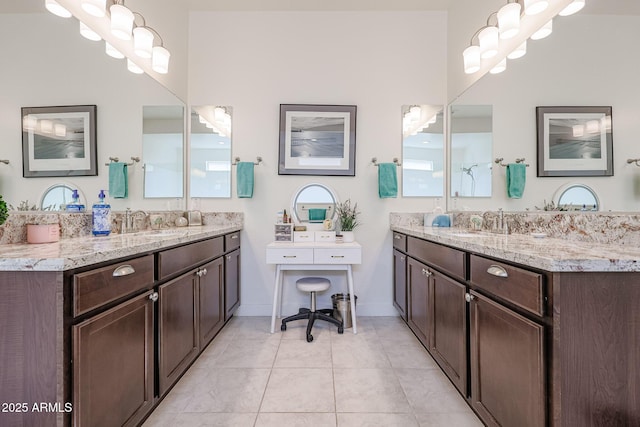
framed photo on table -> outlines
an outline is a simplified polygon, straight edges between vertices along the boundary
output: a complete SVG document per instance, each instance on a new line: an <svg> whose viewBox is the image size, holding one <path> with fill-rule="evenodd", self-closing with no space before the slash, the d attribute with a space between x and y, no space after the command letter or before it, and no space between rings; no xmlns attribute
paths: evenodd
<svg viewBox="0 0 640 427"><path fill-rule="evenodd" d="M355 176L356 120L356 105L326 105L280 104L279 175L318 175Z"/></svg>
<svg viewBox="0 0 640 427"><path fill-rule="evenodd" d="M23 107L21 116L22 121L23 165L23 177L37 177L92 176L97 175L97 154L96 105L77 105L75 106L38 107Z"/></svg>
<svg viewBox="0 0 640 427"><path fill-rule="evenodd" d="M537 125L537 177L570 176L613 176L612 108L608 106L603 107L580 106L576 107L536 107Z"/></svg>

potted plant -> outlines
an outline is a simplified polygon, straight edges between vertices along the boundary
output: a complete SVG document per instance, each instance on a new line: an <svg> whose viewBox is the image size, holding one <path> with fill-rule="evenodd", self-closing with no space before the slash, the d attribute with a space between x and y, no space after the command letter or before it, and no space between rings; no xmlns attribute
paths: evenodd
<svg viewBox="0 0 640 427"><path fill-rule="evenodd" d="M336 207L336 211L338 223L338 226L344 242L350 242L354 241L353 230L360 224L358 217L360 213L357 208L357 202L352 205L349 198L342 203L338 203Z"/></svg>
<svg viewBox="0 0 640 427"><path fill-rule="evenodd" d="M3 199L1 195L0 196L0 225L4 224L8 216L8 212L6 203Z"/></svg>

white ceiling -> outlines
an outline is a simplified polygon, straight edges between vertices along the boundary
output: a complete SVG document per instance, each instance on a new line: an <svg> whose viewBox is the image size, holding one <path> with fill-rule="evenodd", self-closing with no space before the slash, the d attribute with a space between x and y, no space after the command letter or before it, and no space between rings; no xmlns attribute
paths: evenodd
<svg viewBox="0 0 640 427"><path fill-rule="evenodd" d="M191 10L331 10L446 10L450 2L456 0L178 0L187 2ZM640 0L587 0L583 13L594 14L605 14L640 15ZM33 13L44 12L44 0L0 0L0 13Z"/></svg>

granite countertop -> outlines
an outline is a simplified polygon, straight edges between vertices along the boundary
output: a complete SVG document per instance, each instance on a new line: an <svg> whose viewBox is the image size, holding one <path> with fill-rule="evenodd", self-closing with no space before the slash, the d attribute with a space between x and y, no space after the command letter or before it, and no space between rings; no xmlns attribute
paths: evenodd
<svg viewBox="0 0 640 427"><path fill-rule="evenodd" d="M486 232L470 232L466 229L427 227L412 225L392 225L390 229L401 233L480 254L552 272L633 272L640 271L640 248L636 246L590 243L573 241L556 238L536 238L529 234L497 234Z"/></svg>
<svg viewBox="0 0 640 427"><path fill-rule="evenodd" d="M0 245L0 271L62 271L152 251L228 233L240 230L242 227L236 224L210 225L168 229L157 231L152 230L126 234L114 234L98 237L90 236L62 239L58 242L41 244L10 244Z"/></svg>

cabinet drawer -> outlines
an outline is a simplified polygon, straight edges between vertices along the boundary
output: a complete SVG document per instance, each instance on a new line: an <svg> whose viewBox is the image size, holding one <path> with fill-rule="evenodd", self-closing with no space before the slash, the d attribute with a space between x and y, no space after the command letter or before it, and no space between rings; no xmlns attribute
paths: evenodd
<svg viewBox="0 0 640 427"><path fill-rule="evenodd" d="M361 250L358 248L316 248L314 251L314 264L361 264Z"/></svg>
<svg viewBox="0 0 640 427"><path fill-rule="evenodd" d="M110 302L134 293L139 290L149 288L154 284L154 265L153 254L138 258L125 261L74 275L73 280L73 313L74 317L90 311Z"/></svg>
<svg viewBox="0 0 640 427"><path fill-rule="evenodd" d="M236 232L228 234L224 236L225 242L225 252L228 252L240 247L240 231L236 231Z"/></svg>
<svg viewBox="0 0 640 427"><path fill-rule="evenodd" d="M315 231L314 236L315 234L315 241L318 242L328 242L332 243L335 242L336 236L335 238L336 234L334 231Z"/></svg>
<svg viewBox="0 0 640 427"><path fill-rule="evenodd" d="M221 236L210 239L163 251L158 254L158 279L160 280L174 274L194 267L206 261L222 255L224 251L223 246L225 238Z"/></svg>
<svg viewBox="0 0 640 427"><path fill-rule="evenodd" d="M290 248L267 248L267 264L313 264L313 249L311 248L294 249Z"/></svg>
<svg viewBox="0 0 640 427"><path fill-rule="evenodd" d="M407 236L403 234L397 232L393 232L393 247L403 252L406 252L407 248Z"/></svg>
<svg viewBox="0 0 640 427"><path fill-rule="evenodd" d="M311 231L294 231L294 242L313 242L314 240L314 233Z"/></svg>
<svg viewBox="0 0 640 427"><path fill-rule="evenodd" d="M498 297L540 316L544 316L543 305L543 278L541 274L536 273L506 264L478 256L471 255L471 283L473 287L484 290Z"/></svg>
<svg viewBox="0 0 640 427"><path fill-rule="evenodd" d="M410 256L441 270L460 280L466 280L466 261L465 252L445 246L409 236L407 239L407 251Z"/></svg>

